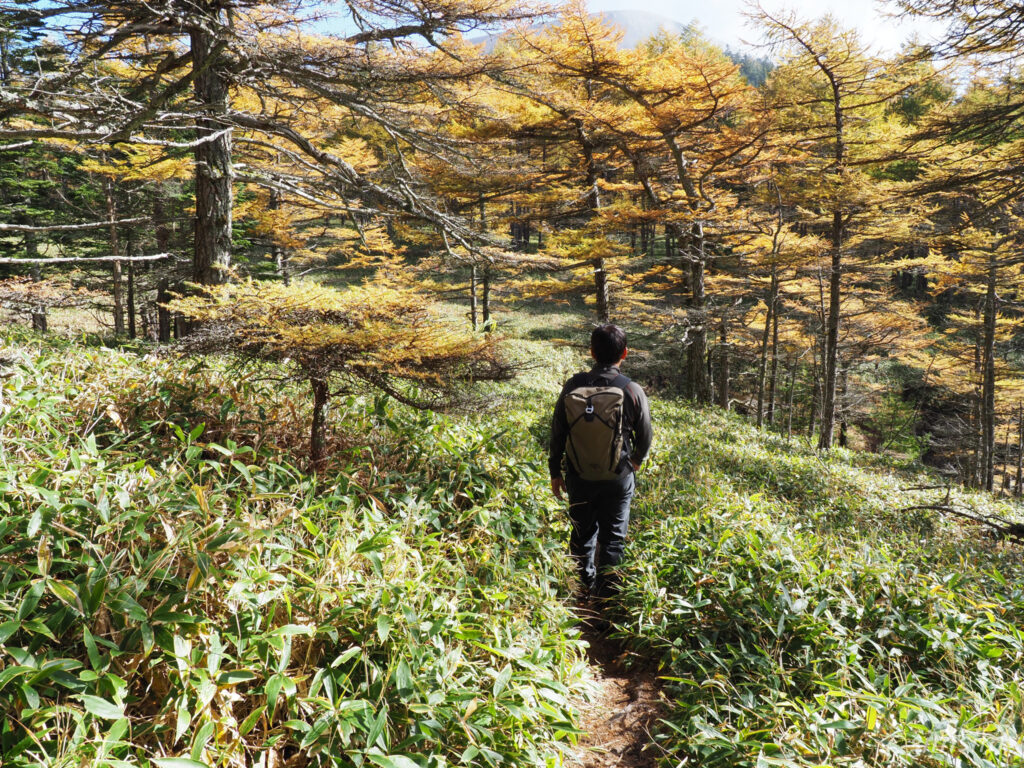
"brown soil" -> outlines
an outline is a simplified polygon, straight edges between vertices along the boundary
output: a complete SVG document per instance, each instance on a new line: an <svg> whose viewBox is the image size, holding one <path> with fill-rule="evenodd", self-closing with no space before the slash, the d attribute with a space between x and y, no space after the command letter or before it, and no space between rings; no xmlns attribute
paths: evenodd
<svg viewBox="0 0 1024 768"><path fill-rule="evenodd" d="M595 685L589 700L580 704L581 720L580 728L587 732L565 762L566 768L654 768L657 764L658 747L653 742L652 731L663 710L664 698L656 672L630 655L619 642L608 636L607 630L584 624L583 638L591 645L588 652Z"/></svg>

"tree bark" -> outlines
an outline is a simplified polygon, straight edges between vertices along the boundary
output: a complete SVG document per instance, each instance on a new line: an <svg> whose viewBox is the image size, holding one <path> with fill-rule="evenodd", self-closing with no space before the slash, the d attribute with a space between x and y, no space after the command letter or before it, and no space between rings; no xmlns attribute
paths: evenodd
<svg viewBox="0 0 1024 768"><path fill-rule="evenodd" d="M45 304L37 304L31 309L32 329L44 334L48 329L47 309ZM27 259L34 260L38 259L38 246L35 232L24 232L23 243ZM34 282L40 282L42 278L40 263L33 263L32 270L32 278Z"/></svg>
<svg viewBox="0 0 1024 768"><path fill-rule="evenodd" d="M794 361L790 374L790 379L789 390L787 400L787 439L792 438L793 409L794 401L795 385L797 370L797 363Z"/></svg>
<svg viewBox="0 0 1024 768"><path fill-rule="evenodd" d="M470 315L473 332L478 330L478 305L477 294L478 272L477 266L474 263L471 268L469 292L470 294Z"/></svg>
<svg viewBox="0 0 1024 768"><path fill-rule="evenodd" d="M832 238L832 252L829 282L829 303L826 321L824 372L822 387L821 428L818 447L827 450L832 447L835 422L839 329L840 331L842 257L843 225L841 212L837 211L833 215Z"/></svg>
<svg viewBox="0 0 1024 768"><path fill-rule="evenodd" d="M758 428L762 427L764 422L764 405L765 399L769 341L771 322L776 308L778 289L778 281L776 268L773 264L771 272L768 294L766 298L766 310L765 323L761 341L761 347L758 372L757 415L756 421Z"/></svg>
<svg viewBox="0 0 1024 768"><path fill-rule="evenodd" d="M984 313L984 333L982 355L983 377L982 400L982 432L983 436L982 455L982 484L985 490L992 491L994 475L995 429L995 365L994 354L997 307L996 284L998 273L996 253L990 255Z"/></svg>
<svg viewBox="0 0 1024 768"><path fill-rule="evenodd" d="M702 257L696 257L690 263L691 290L690 295L691 319L697 323L691 326L691 341L688 351L688 366L691 397L698 403L710 404L712 397L710 382L706 367L707 345L707 331L705 277L705 265Z"/></svg>
<svg viewBox="0 0 1024 768"><path fill-rule="evenodd" d="M848 389L848 370L842 370L842 381L841 396L837 403L837 409L839 416L840 423L839 438L839 445L844 448L848 447L848 425L846 411L846 404Z"/></svg>
<svg viewBox="0 0 1024 768"><path fill-rule="evenodd" d="M137 338L136 307L135 280L135 275L134 262L129 261L127 265L127 308L128 330L129 338L133 339Z"/></svg>
<svg viewBox="0 0 1024 768"><path fill-rule="evenodd" d="M272 240L270 251L272 259L274 263L276 272L286 286L290 284L289 264L286 252L276 240ZM280 192L276 189L271 189L268 204L268 210L279 210L281 206Z"/></svg>
<svg viewBox="0 0 1024 768"><path fill-rule="evenodd" d="M194 75L194 94L201 107L201 116L196 119L198 138L207 140L198 145L195 151L196 170L195 219L193 278L197 283L209 285L219 284L227 281L232 249L232 142L230 133L219 120L228 110L228 84L221 71L220 46L205 26L195 26L190 31ZM219 4L210 0L193 0L201 13L215 22L222 12Z"/></svg>
<svg viewBox="0 0 1024 768"><path fill-rule="evenodd" d="M1014 496L1021 497L1024 493L1022 486L1024 483L1024 401L1019 401L1018 408L1018 439L1017 450L1016 473L1014 492Z"/></svg>
<svg viewBox="0 0 1024 768"><path fill-rule="evenodd" d="M831 241L831 267L829 279L829 305L826 330L825 359L825 377L823 381L821 432L819 438L819 448L827 450L832 447L835 417L839 333L840 325L844 233L845 225L843 211L838 205L832 212ZM845 116L842 103L841 83L835 72L826 65L824 55L816 58L819 67L830 81L832 93L832 104L835 124L834 145L834 173L841 179L846 170L846 149L844 127Z"/></svg>
<svg viewBox="0 0 1024 768"><path fill-rule="evenodd" d="M315 471L321 470L323 464L326 439L326 432L328 393L328 386L326 381L319 379L311 379L311 385L313 400L313 408L310 444L312 469Z"/></svg>
<svg viewBox="0 0 1024 768"><path fill-rule="evenodd" d="M720 407L726 411L730 410L730 357L728 339L727 315L723 313L720 326L719 349L719 381L718 394Z"/></svg>
<svg viewBox="0 0 1024 768"><path fill-rule="evenodd" d="M596 309L598 322L606 325L609 321L609 290L605 265L605 259L601 258L597 258L592 260L594 272L594 278L596 302Z"/></svg>
<svg viewBox="0 0 1024 768"><path fill-rule="evenodd" d="M166 307L167 302L171 299L169 292L169 282L167 278L162 278L158 284L157 296L158 330L158 342L166 343L171 340L171 314Z"/></svg>
<svg viewBox="0 0 1024 768"><path fill-rule="evenodd" d="M973 399L970 422L972 451L970 466L965 469L964 484L970 487L980 487L981 483L982 451L983 440L982 419L982 389L983 385L982 360L982 343L981 302L975 304L974 311L975 326L974 331L974 355L973 359L974 385Z"/></svg>
<svg viewBox="0 0 1024 768"><path fill-rule="evenodd" d="M772 336L770 360L770 370L768 392L768 400L767 421L769 425L774 425L775 421L778 374L778 307L777 284L772 315Z"/></svg>
<svg viewBox="0 0 1024 768"><path fill-rule="evenodd" d="M491 275L489 267L485 266L483 270L482 281L482 305L481 309L482 313L482 321L485 333L489 333L493 330L493 326L491 318L491 306L490 302L491 284Z"/></svg>
<svg viewBox="0 0 1024 768"><path fill-rule="evenodd" d="M581 119L573 119L573 124L583 157L586 174L586 186L585 201L591 217L601 208L601 200L599 184L599 170L596 163L595 154L596 148ZM593 258L591 262L594 269L594 283L597 319L600 324L608 324L610 315L610 297L605 258Z"/></svg>

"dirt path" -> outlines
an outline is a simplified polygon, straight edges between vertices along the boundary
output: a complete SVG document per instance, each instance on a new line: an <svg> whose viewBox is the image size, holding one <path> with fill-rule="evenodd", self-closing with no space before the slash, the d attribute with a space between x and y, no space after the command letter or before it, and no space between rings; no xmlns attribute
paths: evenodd
<svg viewBox="0 0 1024 768"><path fill-rule="evenodd" d="M588 732L565 762L566 768L655 768L658 747L652 743L651 732L662 711L664 700L660 684L653 669L630 656L618 642L597 629L585 626L583 636L590 646L588 653L596 686L592 700L581 705L581 729Z"/></svg>

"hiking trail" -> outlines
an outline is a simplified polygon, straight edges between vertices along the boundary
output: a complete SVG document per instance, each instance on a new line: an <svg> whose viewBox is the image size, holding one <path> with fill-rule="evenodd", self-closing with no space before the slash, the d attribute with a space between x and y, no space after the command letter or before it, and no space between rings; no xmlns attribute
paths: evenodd
<svg viewBox="0 0 1024 768"><path fill-rule="evenodd" d="M657 675L651 664L635 657L620 643L603 632L584 624L582 636L589 643L588 656L594 682L592 698L580 704L580 729L586 731L579 743L567 756L565 768L656 768L658 748L653 742L652 733L655 723L662 713L665 701Z"/></svg>

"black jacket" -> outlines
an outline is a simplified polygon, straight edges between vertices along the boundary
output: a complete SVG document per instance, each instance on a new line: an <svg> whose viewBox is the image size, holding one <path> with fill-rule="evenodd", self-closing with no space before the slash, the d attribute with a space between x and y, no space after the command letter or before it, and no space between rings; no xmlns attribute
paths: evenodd
<svg viewBox="0 0 1024 768"><path fill-rule="evenodd" d="M648 401L644 392L640 386L631 381L627 388L623 408L624 428L623 458L640 465L646 457L652 443L652 429ZM620 374L618 366L597 365L591 371L574 375L564 386L555 405L549 454L549 471L552 478L562 478L562 463L568 432L568 427L564 403L566 393L578 387L591 385L599 378L610 381ZM573 471L570 464L569 471Z"/></svg>

